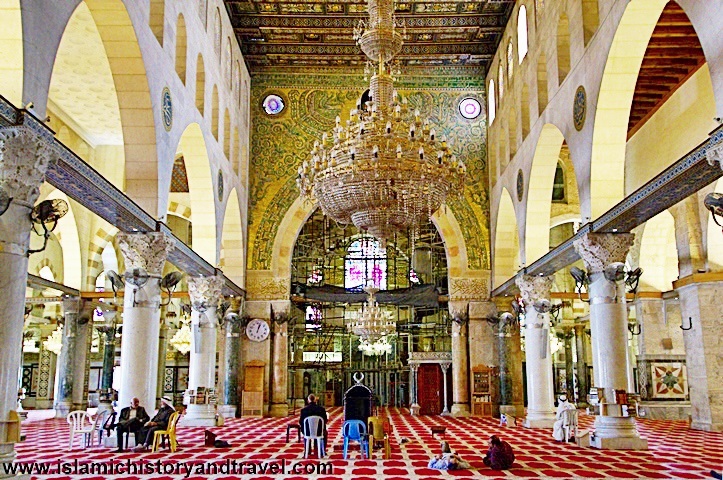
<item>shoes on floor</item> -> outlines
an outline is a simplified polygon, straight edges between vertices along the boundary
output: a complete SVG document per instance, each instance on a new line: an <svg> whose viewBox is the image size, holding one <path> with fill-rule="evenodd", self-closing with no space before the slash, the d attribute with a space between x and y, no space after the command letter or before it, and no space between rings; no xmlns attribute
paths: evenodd
<svg viewBox="0 0 723 480"><path fill-rule="evenodd" d="M148 447L145 445L141 444L141 445L136 446L133 448L133 452L143 452L148 450Z"/></svg>

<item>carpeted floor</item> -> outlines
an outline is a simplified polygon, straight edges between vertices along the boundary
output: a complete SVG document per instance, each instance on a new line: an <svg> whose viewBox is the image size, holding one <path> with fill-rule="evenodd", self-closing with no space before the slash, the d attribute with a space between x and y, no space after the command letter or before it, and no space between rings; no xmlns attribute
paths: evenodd
<svg viewBox="0 0 723 480"><path fill-rule="evenodd" d="M649 444L649 451L605 451L554 442L548 429L525 429L521 427L499 427L499 421L489 418L456 418L436 416L410 416L406 410L391 409L382 411L393 423L392 459L382 460L382 450L376 450L370 460L361 459L358 445L352 444L347 461L342 456L342 412L340 408L330 410L329 441L326 458L303 460L303 443L297 442L293 431L289 444L285 442L287 424L295 418L256 418L228 419L224 427L212 428L218 439L227 441L232 445L227 450L203 447L203 428L180 428L178 434L181 447L175 454L165 450L154 453L116 453L105 447L78 448L79 439L73 451L68 451L68 426L65 420L44 418L40 412L34 412L22 426L27 440L17 445L18 463L40 462L32 473L34 478L98 479L109 478L179 478L202 479L210 478L359 479L437 479L455 477L485 478L496 477L545 478L678 478L701 479L711 478L710 471L723 469L723 434L689 430L685 422L640 420L637 428ZM482 462L489 438L493 433L512 444L517 460L510 470L500 472L487 469ZM440 451L439 444L442 439L448 441L453 449L472 465L471 470L441 471L426 468L429 458ZM441 436L431 434L430 426L445 426L447 432ZM580 415L581 428L590 428L594 418ZM39 464L50 469L48 475L36 475ZM284 475L270 475L279 471L282 467Z"/></svg>

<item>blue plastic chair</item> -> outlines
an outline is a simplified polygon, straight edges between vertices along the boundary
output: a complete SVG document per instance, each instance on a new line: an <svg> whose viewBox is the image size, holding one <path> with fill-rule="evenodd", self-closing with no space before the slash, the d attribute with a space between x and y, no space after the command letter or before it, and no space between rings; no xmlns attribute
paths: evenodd
<svg viewBox="0 0 723 480"><path fill-rule="evenodd" d="M369 458L369 448L368 437L365 423L360 420L347 420L343 426L343 458L346 459L347 455L349 441L359 441L362 457Z"/></svg>

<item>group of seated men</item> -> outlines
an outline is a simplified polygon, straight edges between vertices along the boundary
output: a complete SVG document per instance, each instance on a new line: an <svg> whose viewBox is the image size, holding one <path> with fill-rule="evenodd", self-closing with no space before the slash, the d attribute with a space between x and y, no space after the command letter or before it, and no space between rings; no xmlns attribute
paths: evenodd
<svg viewBox="0 0 723 480"><path fill-rule="evenodd" d="M161 407L153 418L151 419L144 407L140 406L140 402L138 398L133 398L129 407L126 407L121 410L118 421L115 426L117 434L117 442L118 448L115 452L124 452L124 433L135 433L136 445L132 451L147 451L153 440L154 434L158 430L163 430L167 429L170 417L175 411L172 400L169 397L165 396L161 398Z"/></svg>

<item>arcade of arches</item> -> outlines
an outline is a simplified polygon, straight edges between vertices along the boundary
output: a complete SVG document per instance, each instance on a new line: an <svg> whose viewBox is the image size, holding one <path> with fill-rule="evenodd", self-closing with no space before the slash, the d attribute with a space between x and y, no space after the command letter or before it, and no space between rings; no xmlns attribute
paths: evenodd
<svg viewBox="0 0 723 480"><path fill-rule="evenodd" d="M702 202L708 193L723 192L723 36L723 0L535 0L427 3L397 4L397 16L408 25L410 48L402 52L401 96L435 122L468 170L464 192L437 211L418 232L403 232L383 243L353 227L335 224L297 194L295 173L318 138L352 110L363 94L363 66L343 15L325 17L315 7L362 17L365 3L284 4L275 2L95 0L55 2L0 0L0 187L7 196L0 225L0 464L16 460L13 418L16 410L54 410L58 419L75 410L123 408L135 396L151 411L166 394L187 407L183 427L214 426L218 415L287 417L313 392L329 407L340 406L356 372L363 372L377 404L415 415L514 417L528 428L552 428L557 397L563 393L594 414L595 446L604 449L647 449L647 439L638 432L633 411L651 421L685 420L694 431L723 432L723 320L717 300L723 295L723 232ZM361 314L368 283L383 290L382 314L396 324L396 332L373 344L361 341L346 326ZM69 207L44 238L40 220L30 221L31 208L46 199ZM269 335L246 334L246 326L260 319ZM463 106L469 97L484 107L474 115ZM469 29L457 29L456 18L473 19ZM283 35L280 18L299 28ZM499 28L486 27L480 18L494 19ZM303 30L312 23L325 26L323 31Z"/></svg>

